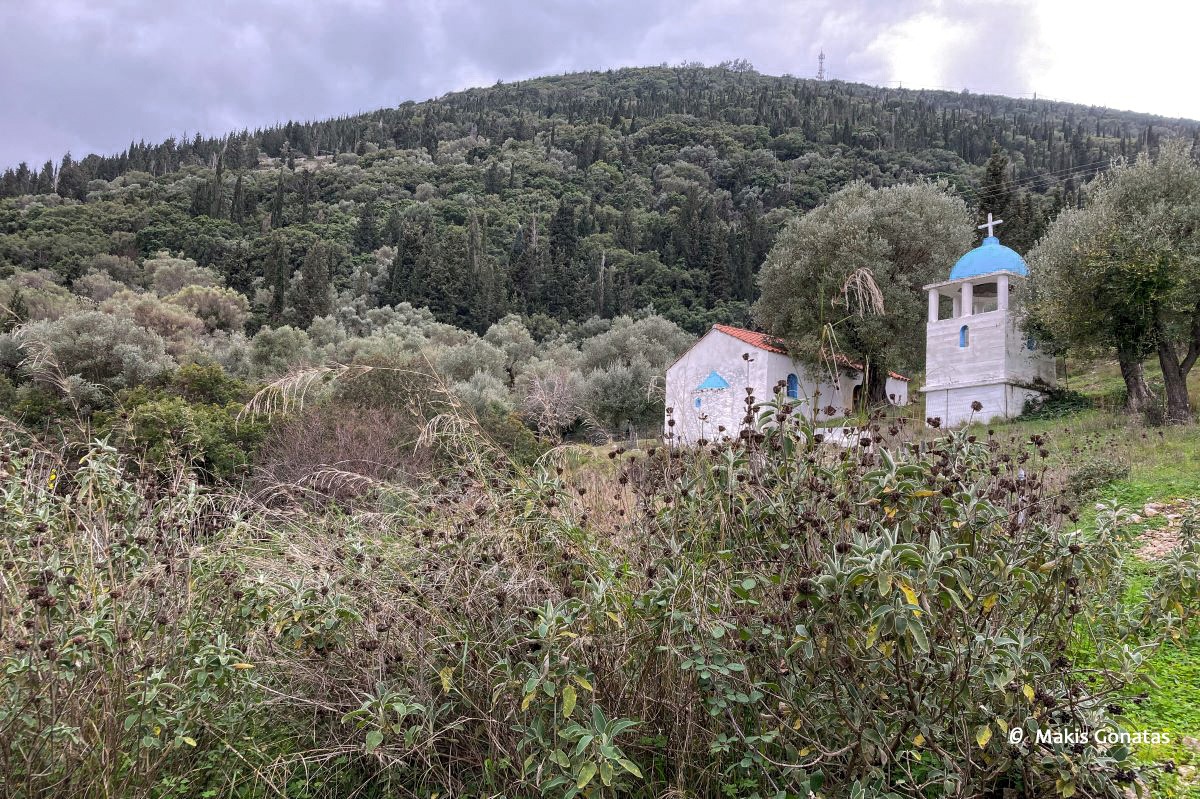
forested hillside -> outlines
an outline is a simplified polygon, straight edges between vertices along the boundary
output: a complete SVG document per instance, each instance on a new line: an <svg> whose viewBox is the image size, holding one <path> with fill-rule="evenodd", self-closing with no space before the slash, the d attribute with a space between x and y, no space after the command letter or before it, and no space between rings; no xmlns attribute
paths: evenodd
<svg viewBox="0 0 1200 799"><path fill-rule="evenodd" d="M0 185L0 409L34 429L72 418L139 451L180 452L216 475L230 475L259 443L253 431L232 418L255 385L293 371L333 364L412 364L435 374L507 440L534 430L542 437L653 429L662 423L661 379L666 366L711 322L750 324L758 271L784 222L815 207L854 179L881 186L938 178L971 209L1004 217L1004 242L1024 250L1059 207L1075 204L1080 186L1114 157L1154 146L1160 139L1200 137L1197 124L1062 104L950 93L904 91L759 75L741 63L713 68L667 67L569 75L479 89L354 117L128 148L123 154L6 170ZM920 369L920 362L897 356L888 368Z"/></svg>
<svg viewBox="0 0 1200 799"><path fill-rule="evenodd" d="M95 156L5 170L0 191L0 269L48 270L68 288L115 257L138 261L164 249L193 259L250 300L250 327L287 322L305 328L316 317L405 301L430 308L438 320L480 332L509 312L564 321L654 309L694 333L714 321L745 322L756 271L786 215L811 208L853 178L882 185L928 177L946 178L971 205L991 203L1008 216L1005 241L1024 250L1050 215L1114 155L1131 154L1166 136L1200 137L1197 124L1060 103L763 76L738 63L712 68L681 66L573 74L472 90L347 118L153 144L135 143L118 156ZM983 167L995 143L1012 159L1010 169L987 184Z"/></svg>

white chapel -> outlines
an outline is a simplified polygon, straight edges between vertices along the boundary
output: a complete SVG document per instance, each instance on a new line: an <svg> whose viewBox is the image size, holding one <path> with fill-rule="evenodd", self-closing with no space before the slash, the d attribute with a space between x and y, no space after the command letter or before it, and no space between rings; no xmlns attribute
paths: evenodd
<svg viewBox="0 0 1200 799"><path fill-rule="evenodd" d="M925 386L920 390L926 395L926 417L939 419L946 426L1020 416L1028 399L1039 397L1055 383L1055 359L1039 350L1037 342L1019 329L1020 309L1013 306L1011 289L1028 275L1026 264L1017 252L1000 244L994 228L1002 222L988 215L988 222L979 228L988 230L982 244L959 258L946 281L927 285L928 309Z"/></svg>
<svg viewBox="0 0 1200 799"><path fill-rule="evenodd" d="M752 395L758 403L770 401L778 385L797 412L819 423L850 414L860 399L864 381L864 367L841 356L832 364L818 367L802 363L789 354L781 341L767 334L717 323L669 367L666 374L666 414L663 433L672 444L693 444L700 440L716 440L739 435L747 409L746 398ZM892 371L885 382L891 403L902 406L909 402L908 378Z"/></svg>

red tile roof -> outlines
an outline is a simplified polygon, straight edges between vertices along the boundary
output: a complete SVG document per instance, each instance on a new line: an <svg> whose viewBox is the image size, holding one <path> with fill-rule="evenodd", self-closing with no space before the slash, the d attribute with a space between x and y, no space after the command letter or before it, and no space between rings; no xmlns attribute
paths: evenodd
<svg viewBox="0 0 1200 799"><path fill-rule="evenodd" d="M714 324L713 329L731 336L754 347L770 352L781 354L787 354L782 341L767 334L721 324ZM864 367L860 364L854 362L845 356L840 354L834 357L837 363L862 371ZM891 377L907 382L911 379L896 372L888 372Z"/></svg>
<svg viewBox="0 0 1200 799"><path fill-rule="evenodd" d="M721 324L714 324L714 329L760 349L781 354L786 354L786 350L781 341L766 334Z"/></svg>

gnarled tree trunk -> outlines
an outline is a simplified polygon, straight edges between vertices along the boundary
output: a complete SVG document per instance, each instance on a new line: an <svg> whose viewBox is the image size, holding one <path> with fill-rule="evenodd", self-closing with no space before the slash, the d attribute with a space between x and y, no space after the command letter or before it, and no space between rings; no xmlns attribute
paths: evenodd
<svg viewBox="0 0 1200 799"><path fill-rule="evenodd" d="M887 381L889 376L887 368L882 368L876 363L868 362L867 368L868 372L867 376L866 397L868 406L872 407L889 404L890 400L887 393Z"/></svg>
<svg viewBox="0 0 1200 799"><path fill-rule="evenodd" d="M1193 343L1187 356L1181 362L1178 356L1174 344L1168 341L1161 341L1157 346L1160 365L1163 374L1167 405L1166 417L1168 422L1177 424L1190 423L1193 419L1188 393L1187 376L1200 351L1200 346Z"/></svg>
<svg viewBox="0 0 1200 799"><path fill-rule="evenodd" d="M1126 405L1126 410L1131 413L1142 414L1153 405L1155 399L1146 382L1141 354L1130 348L1118 348L1118 357L1121 373L1125 383L1127 392Z"/></svg>

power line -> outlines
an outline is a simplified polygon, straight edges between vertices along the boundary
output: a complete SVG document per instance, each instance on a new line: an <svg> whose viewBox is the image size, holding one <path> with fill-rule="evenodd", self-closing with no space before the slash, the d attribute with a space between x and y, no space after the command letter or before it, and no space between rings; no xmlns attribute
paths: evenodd
<svg viewBox="0 0 1200 799"><path fill-rule="evenodd" d="M1007 180L1002 185L992 189L986 190L969 186L960 187L951 185L951 188L961 194L970 194L978 201L1011 190L1024 188L1038 183L1048 178L1056 178L1061 180L1091 172L1098 172L1111 163L1111 159L1105 159L1058 170L1049 171L1017 180ZM934 177L961 177L960 173L938 172L930 175Z"/></svg>

